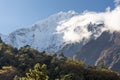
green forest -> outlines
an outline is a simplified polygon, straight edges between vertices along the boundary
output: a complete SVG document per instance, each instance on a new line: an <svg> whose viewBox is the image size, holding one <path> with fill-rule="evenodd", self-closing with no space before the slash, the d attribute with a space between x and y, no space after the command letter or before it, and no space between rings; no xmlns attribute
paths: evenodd
<svg viewBox="0 0 120 80"><path fill-rule="evenodd" d="M120 80L120 74L114 71L110 70L105 67L104 68L104 64L102 64L98 66L90 66L86 65L80 60L69 58L65 57L62 53L58 55L56 54L51 54L44 51L42 52L40 52L32 48L31 49L29 45L24 46L19 49L15 48L10 45L5 44L5 43L0 40L0 80Z"/></svg>

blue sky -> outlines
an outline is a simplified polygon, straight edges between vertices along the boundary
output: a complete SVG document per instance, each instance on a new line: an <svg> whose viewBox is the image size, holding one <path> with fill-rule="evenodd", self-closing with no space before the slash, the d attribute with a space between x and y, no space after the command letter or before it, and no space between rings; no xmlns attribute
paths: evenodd
<svg viewBox="0 0 120 80"><path fill-rule="evenodd" d="M5 34L7 34L15 30L20 28L27 27L32 24L40 20L48 17L53 14L57 13L61 11L65 11L66 12L70 10L73 10L77 12L81 13L85 10L92 11L100 12L104 12L107 7L110 6L112 10L114 7L114 5L113 0L0 0L0 33Z"/></svg>

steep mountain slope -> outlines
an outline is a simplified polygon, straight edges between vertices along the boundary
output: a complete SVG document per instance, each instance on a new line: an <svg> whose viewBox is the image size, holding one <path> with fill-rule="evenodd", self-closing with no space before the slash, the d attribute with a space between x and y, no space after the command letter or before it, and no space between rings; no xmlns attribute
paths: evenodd
<svg viewBox="0 0 120 80"><path fill-rule="evenodd" d="M119 67L119 39L120 41L119 35L120 37L119 33L115 33L120 31L120 22L119 24L120 18L120 6L118 6L113 10L112 11L108 10L105 12L98 13L96 12L90 12L76 13L75 11L63 12L58 13L51 16L46 19L40 21L32 25L31 27L27 28L19 29L6 36L2 35L0 35L2 39L5 43L10 44L15 47L19 48L24 46L26 45L30 45L31 47L40 51L46 51L52 53L63 53L68 57L73 57L77 56L78 58L83 60L85 63L94 65L94 64L98 65L100 62L105 60L106 64L106 66L112 69L113 67L117 70L119 70L120 69L115 67ZM109 32L104 32L106 31L111 31ZM108 64L107 62L108 59Z"/></svg>
<svg viewBox="0 0 120 80"><path fill-rule="evenodd" d="M86 63L89 65L100 65L104 63L104 65L110 69L112 69L120 72L120 33L118 32L114 32L112 33L108 32L104 32L100 37L95 40L92 40L85 45L76 52L77 56L77 58L81 59Z"/></svg>
<svg viewBox="0 0 120 80"><path fill-rule="evenodd" d="M95 64L96 65L100 64L100 62L105 61L105 65L110 69L115 70L120 72L120 33L118 32L114 32L111 36L110 40L111 44L112 45L108 46L105 50L103 50L101 54L97 60Z"/></svg>
<svg viewBox="0 0 120 80"><path fill-rule="evenodd" d="M89 16L86 20L83 20L87 17L83 17L82 19L82 15L77 13L73 11L68 11L70 12L62 12L55 14L44 20L38 22L32 26L33 27L27 28L19 29L13 32L7 36L1 36L4 42L5 42L14 46L15 47L19 48L26 45L30 45L31 47L40 51L46 51L52 53L63 53L67 56L72 56L75 54L71 54L74 52L79 48L83 46L85 44L90 40L92 39L96 39L105 29L104 28L104 24L102 20L98 20L91 22L91 20L89 20ZM85 16L87 16L87 14L82 14ZM84 24L82 24L86 22L88 23ZM97 17L98 16L94 17L97 18Z"/></svg>
<svg viewBox="0 0 120 80"><path fill-rule="evenodd" d="M69 11L68 13L61 12L51 16L48 18L37 23L32 26L33 27L27 28L19 29L13 32L6 37L1 36L3 40L4 41L9 44L13 45L15 47L19 48L26 45L29 45L34 48L38 50L45 51L43 50L50 52L57 52L58 48L62 45L64 41L62 39L62 34L56 34L56 27L58 26L58 22L60 22L60 21L69 19L73 16L77 15L78 14L73 11Z"/></svg>
<svg viewBox="0 0 120 80"><path fill-rule="evenodd" d="M105 12L99 12L101 13L93 12L88 12L86 11L82 13L76 13L75 11L61 12L60 12L49 17L34 24L31 27L27 28L19 29L6 36L1 36L3 41L14 46L15 47L19 48L26 45L30 45L31 47L40 51L45 51L53 53L63 53L67 56L71 56L75 55L71 53L73 53L78 49L83 46L88 42L91 40L94 40L98 38L104 31L109 30L112 32L120 30L119 26L120 16L120 6L118 6L113 10L108 10Z"/></svg>

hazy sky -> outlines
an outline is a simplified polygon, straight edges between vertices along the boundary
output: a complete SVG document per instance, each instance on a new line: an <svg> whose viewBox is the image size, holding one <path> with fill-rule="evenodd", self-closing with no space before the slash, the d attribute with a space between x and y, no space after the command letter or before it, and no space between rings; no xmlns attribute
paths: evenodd
<svg viewBox="0 0 120 80"><path fill-rule="evenodd" d="M5 34L7 34L17 29L24 27L29 27L27 26L31 25L40 20L46 18L51 15L57 13L61 11L65 11L66 12L70 10L73 10L77 12L81 13L85 10L92 11L101 12L105 11L105 9L109 6L112 10L115 6L113 5L115 5L113 1L115 0L0 0L0 33ZM120 0L116 0L116 1L120 1Z"/></svg>

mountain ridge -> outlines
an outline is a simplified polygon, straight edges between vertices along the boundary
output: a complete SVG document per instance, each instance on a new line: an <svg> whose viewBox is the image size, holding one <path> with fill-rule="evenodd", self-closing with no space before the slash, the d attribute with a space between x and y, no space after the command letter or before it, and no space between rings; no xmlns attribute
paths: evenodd
<svg viewBox="0 0 120 80"><path fill-rule="evenodd" d="M82 15L80 14L79 14L74 11L70 11L66 12L61 12L53 15L48 18L43 20L36 23L32 26L29 28L25 28L19 29L15 31L4 37L5 36L1 36L1 37L5 43L10 44L15 47L19 48L24 46L26 45L30 45L31 47L36 49L40 51L45 51L53 53L59 53L59 50L65 52L62 48L67 45L69 44L73 44L80 43L81 45L81 46L85 44L89 41L90 36L93 36L91 37L95 38L101 34L102 30L99 28L102 28L103 24L102 26L103 23L99 22L95 23L91 23L89 20L87 24L86 24L81 27L80 25L79 27L79 22L80 22L78 17ZM71 21L75 19L74 18L78 21L77 25L74 25L77 22L75 21L72 22L76 22L71 24ZM88 33L87 35L83 34L87 32ZM74 38L71 38L71 34L73 36ZM65 24L69 24L71 25L66 26L68 25ZM73 24L74 26L72 26ZM90 27L91 25L91 29ZM85 30L84 28L85 26ZM93 34L92 32L93 30ZM81 35L81 39L80 37Z"/></svg>
<svg viewBox="0 0 120 80"><path fill-rule="evenodd" d="M27 28L19 29L6 36L2 35L1 36L2 40L6 43L18 48L20 48L26 45L28 45L35 49L39 50L40 51L44 51L52 53L56 53L58 54L63 53L65 56L70 57L82 59L83 61L87 61L85 63L92 65L99 65L99 63L101 63L104 57L105 57L108 61L113 60L105 65L111 69L118 70L119 72L119 69L114 67L118 67L119 60L118 56L120 55L114 56L115 51L116 50L119 51L119 49L116 49L120 45L119 38L120 34L116 34L114 33L117 32L119 33L119 25L115 25L115 27L113 27L113 23L115 24L117 22L109 23L112 21L115 21L110 17L112 15L116 16L115 15L119 13L120 7L117 7L115 10L104 13L86 12L81 14L73 11L66 12L62 12L53 15L48 18L38 22L29 28ZM105 49L109 52L106 53L107 57L107 59L104 55ZM113 53L110 52L108 48L113 49ZM116 19L119 20L118 18L114 18L116 21ZM109 57L109 53L112 56L110 57ZM113 57L116 57L114 60ZM76 51L78 51L77 53L76 55ZM115 63L117 60L117 64ZM109 18L108 15L110 15ZM110 22L108 20L110 19ZM95 49L96 51L93 50Z"/></svg>
<svg viewBox="0 0 120 80"><path fill-rule="evenodd" d="M120 64L119 65L120 61L120 49L119 51L120 47L119 49L120 45L120 37L117 36L120 36L120 33L118 32L110 33L109 31L107 32L102 33L100 37L98 39L94 40L93 40L89 42L81 48L79 49L78 50L75 54L76 54L78 59L80 59L86 63L88 65L93 65L97 66L103 64L110 69L120 72L119 68Z"/></svg>

